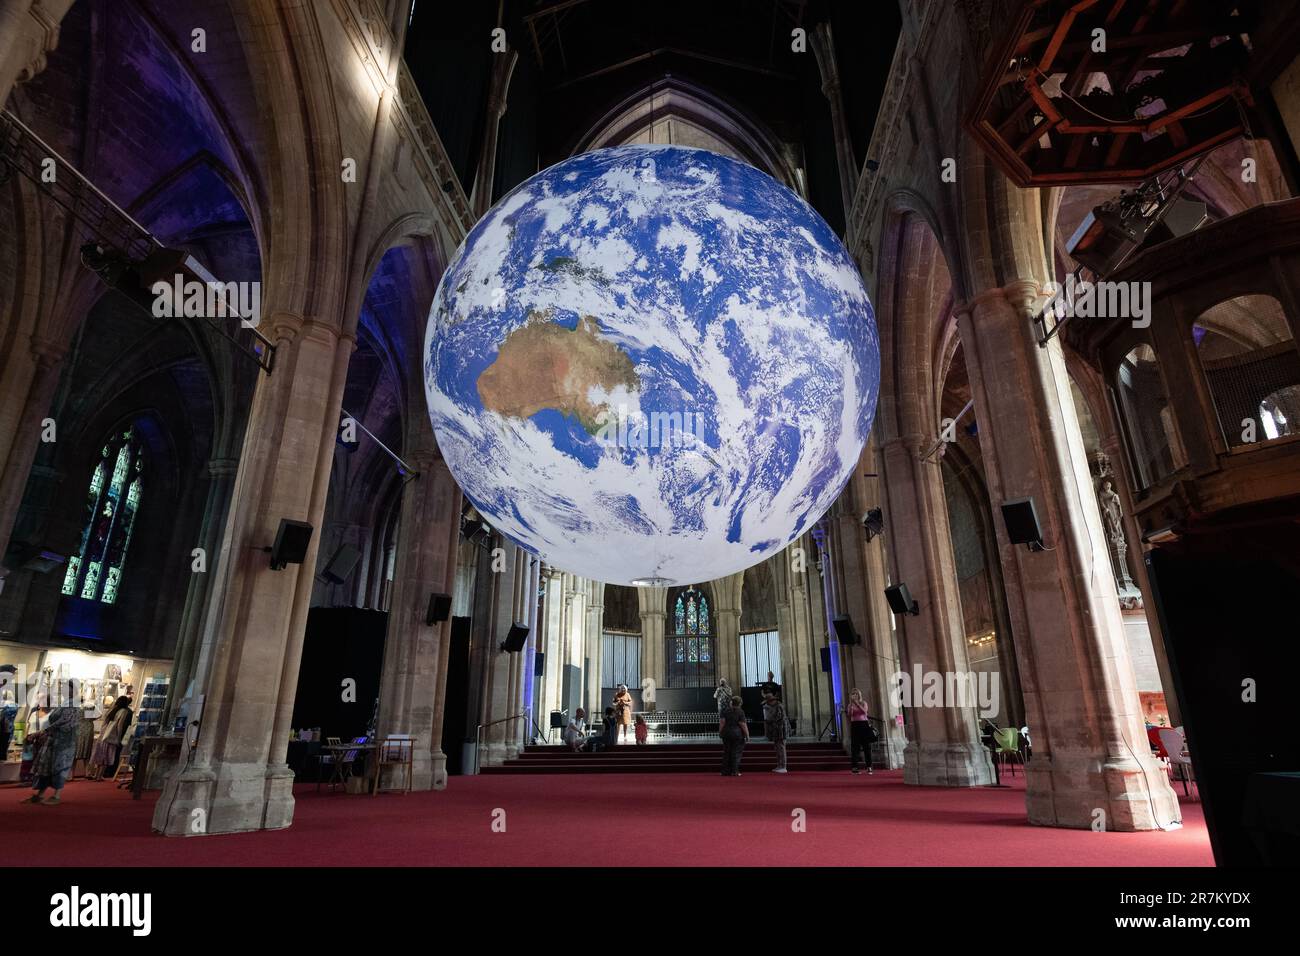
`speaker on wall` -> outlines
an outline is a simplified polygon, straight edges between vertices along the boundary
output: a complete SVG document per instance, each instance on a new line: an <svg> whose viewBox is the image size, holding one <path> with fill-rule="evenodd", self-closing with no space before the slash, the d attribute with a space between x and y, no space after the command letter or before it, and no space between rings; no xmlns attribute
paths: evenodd
<svg viewBox="0 0 1300 956"><path fill-rule="evenodd" d="M897 615L902 614L919 615L919 605L912 596L906 584L901 582L898 584L885 589L885 595L892 612Z"/></svg>
<svg viewBox="0 0 1300 956"><path fill-rule="evenodd" d="M311 524L291 519L281 518L273 546L269 550L271 554L270 569L281 570L291 563L301 565L306 555L313 529Z"/></svg>
<svg viewBox="0 0 1300 956"><path fill-rule="evenodd" d="M515 622L511 626L505 640L501 645L501 650L513 653L522 651L530 631L529 626Z"/></svg>
<svg viewBox="0 0 1300 956"><path fill-rule="evenodd" d="M1026 544L1032 552L1045 550L1042 543L1042 534L1032 497L1005 502L1001 506L1001 510L1011 544Z"/></svg>
<svg viewBox="0 0 1300 956"><path fill-rule="evenodd" d="M821 664L822 671L826 673L832 673L831 649L824 646L820 648Z"/></svg>
<svg viewBox="0 0 1300 956"><path fill-rule="evenodd" d="M342 584L352 572L361 558L361 551L346 543L339 546L321 573L323 578L333 584Z"/></svg>
<svg viewBox="0 0 1300 956"><path fill-rule="evenodd" d="M430 597L425 619L426 625L432 625L447 620L450 610L451 596L447 594L434 592Z"/></svg>
<svg viewBox="0 0 1300 956"><path fill-rule="evenodd" d="M534 676L539 677L544 676L544 660L545 654L541 651L535 652Z"/></svg>
<svg viewBox="0 0 1300 956"><path fill-rule="evenodd" d="M833 624L839 643L846 645L857 645L859 642L858 636L850 618L844 615L834 617Z"/></svg>

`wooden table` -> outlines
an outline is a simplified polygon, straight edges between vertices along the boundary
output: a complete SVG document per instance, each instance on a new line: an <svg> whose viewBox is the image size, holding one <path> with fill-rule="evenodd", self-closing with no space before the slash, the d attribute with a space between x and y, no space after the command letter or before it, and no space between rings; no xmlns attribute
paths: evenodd
<svg viewBox="0 0 1300 956"><path fill-rule="evenodd" d="M318 761L322 755L327 752L334 757L333 764L336 772L341 763L341 758L350 752L370 753L377 750L377 745L373 743L347 743L341 742L337 744L326 744L321 746L321 752L318 756ZM318 762L317 785L318 791L321 781L320 766ZM333 776L330 781L331 786L334 782ZM377 777L377 760L375 765ZM367 766L367 774L371 767Z"/></svg>

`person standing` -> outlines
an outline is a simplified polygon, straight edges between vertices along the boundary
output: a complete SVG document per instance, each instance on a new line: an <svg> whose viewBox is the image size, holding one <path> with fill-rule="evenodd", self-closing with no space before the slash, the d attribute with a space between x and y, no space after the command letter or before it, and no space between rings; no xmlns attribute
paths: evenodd
<svg viewBox="0 0 1300 956"><path fill-rule="evenodd" d="M121 743L130 724L132 715L130 698L120 695L106 716L104 724L94 746L86 776L88 780L102 780L106 768L110 767L117 761Z"/></svg>
<svg viewBox="0 0 1300 956"><path fill-rule="evenodd" d="M766 738L774 745L777 765L773 772L782 774L787 773L787 716L783 703L775 693L767 693L764 698L763 711Z"/></svg>
<svg viewBox="0 0 1300 956"><path fill-rule="evenodd" d="M741 704L741 697L733 696L730 700L728 708L720 714L719 727L719 735L723 741L723 761L721 775L728 776L740 776L740 763L744 745L750 738L748 725Z"/></svg>
<svg viewBox="0 0 1300 956"><path fill-rule="evenodd" d="M10 744L14 733L18 709L13 692L6 688L0 696L0 764L6 760Z"/></svg>
<svg viewBox="0 0 1300 956"><path fill-rule="evenodd" d="M625 740L628 730L632 723L633 698L625 684L619 684L613 701L619 726L619 732L620 740Z"/></svg>
<svg viewBox="0 0 1300 956"><path fill-rule="evenodd" d="M766 697L769 693L781 699L782 695L781 684L775 681L773 671L767 672L767 680L761 683L759 686L761 693Z"/></svg>
<svg viewBox="0 0 1300 956"><path fill-rule="evenodd" d="M643 715L636 716L635 733L635 741L638 746L647 744L648 740L648 726Z"/></svg>
<svg viewBox="0 0 1300 956"><path fill-rule="evenodd" d="M850 723L851 757L851 769L854 774L859 774L859 753L863 756L868 774L873 774L873 765L871 753L871 746L877 738L876 733L871 725L867 705L860 690L855 687L851 692L848 711Z"/></svg>
<svg viewBox="0 0 1300 956"><path fill-rule="evenodd" d="M717 704L720 717L731 707L731 700L734 695L725 678L719 678L718 685L713 696Z"/></svg>
<svg viewBox="0 0 1300 956"><path fill-rule="evenodd" d="M75 689L70 681L67 693L60 706L52 709L44 733L43 745L34 761L32 788L37 792L22 802L37 804L56 805L61 802L61 792L73 766L77 732L82 713L81 707L75 705L76 698ZM52 788L54 792L51 797L44 797L45 790Z"/></svg>

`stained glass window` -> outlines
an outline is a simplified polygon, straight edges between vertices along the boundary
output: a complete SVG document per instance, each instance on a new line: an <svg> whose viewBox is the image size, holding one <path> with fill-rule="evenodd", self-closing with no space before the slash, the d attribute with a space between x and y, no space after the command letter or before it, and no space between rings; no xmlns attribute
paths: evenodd
<svg viewBox="0 0 1300 956"><path fill-rule="evenodd" d="M119 592L125 560L143 492L144 449L135 427L131 426L113 436L102 448L101 458L92 474L87 493L79 553L69 558L62 587L62 594L113 605Z"/></svg>
<svg viewBox="0 0 1300 956"><path fill-rule="evenodd" d="M673 633L669 638L669 662L668 687L706 686L711 683L713 673L710 622L708 600L703 592L692 587L680 593L673 604Z"/></svg>

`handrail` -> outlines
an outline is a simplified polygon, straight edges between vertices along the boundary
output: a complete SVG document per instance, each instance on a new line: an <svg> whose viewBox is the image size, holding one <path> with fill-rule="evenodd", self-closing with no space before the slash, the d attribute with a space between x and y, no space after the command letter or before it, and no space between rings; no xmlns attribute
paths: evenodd
<svg viewBox="0 0 1300 956"><path fill-rule="evenodd" d="M483 743L482 733L485 728L499 724L508 722L527 717L528 712L520 712L520 713L477 725L475 743L474 774L476 775L480 772L481 762L480 756Z"/></svg>

